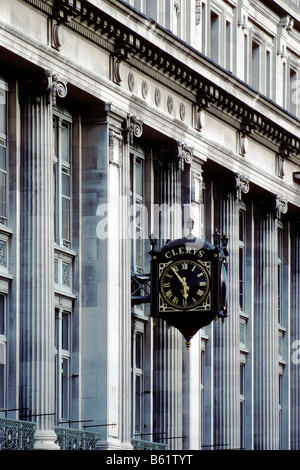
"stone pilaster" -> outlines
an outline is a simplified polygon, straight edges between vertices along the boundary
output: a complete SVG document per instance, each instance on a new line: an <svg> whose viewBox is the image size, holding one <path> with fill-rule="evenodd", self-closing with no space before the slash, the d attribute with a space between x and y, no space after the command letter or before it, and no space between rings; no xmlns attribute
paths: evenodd
<svg viewBox="0 0 300 470"><path fill-rule="evenodd" d="M165 321L157 320L153 332L153 359L154 363L153 380L153 433L159 433L152 436L158 443L162 437L170 439L160 441L169 445L168 449L181 449L183 442L181 438L182 432L182 336L175 328L169 327ZM160 148L157 154L156 167L156 202L160 208L160 220L155 221L155 227L160 227L159 239L162 245L169 239L181 238L182 234L182 214L181 210L182 192L182 177L184 166L179 146L175 144L174 146L165 146Z"/></svg>
<svg viewBox="0 0 300 470"><path fill-rule="evenodd" d="M291 429L290 433L291 445L291 449L295 450L299 449L300 435L300 398L299 394L300 380L300 320L299 316L300 306L300 297L299 293L300 279L300 225L299 220L293 224L291 238L291 324L290 328L291 332L291 377L290 381L291 387Z"/></svg>
<svg viewBox="0 0 300 470"><path fill-rule="evenodd" d="M225 190L222 197L222 192L219 193L220 201L216 201L216 206L219 212L219 229L221 234L225 233L229 237L228 250L230 255L228 258L228 318L226 318L224 324L219 320L213 326L215 351L214 360L215 377L214 390L214 444L220 449L235 449L240 447L240 399L239 376L240 359L239 358L239 304L238 289L239 281L238 277L239 273L238 232L239 209L238 200L239 191L227 193Z"/></svg>
<svg viewBox="0 0 300 470"><path fill-rule="evenodd" d="M55 444L56 436L54 432L55 414L55 384L54 351L55 324L54 305L53 244L53 160L52 137L52 113L48 95L42 93L38 83L31 81L23 85L21 97L22 148L21 159L21 215L20 219L21 229L21 267L20 324L21 337L20 358L20 407L24 409L24 417L37 423L36 442L34 446L38 449L53 449L58 448Z"/></svg>
<svg viewBox="0 0 300 470"><path fill-rule="evenodd" d="M254 347L253 352L254 358L254 375L253 379L254 389L254 449L260 449L277 450L279 443L279 422L278 405L279 401L278 388L278 324L277 291L277 218L276 213L269 210L262 210L261 204L256 213L255 224L254 295Z"/></svg>

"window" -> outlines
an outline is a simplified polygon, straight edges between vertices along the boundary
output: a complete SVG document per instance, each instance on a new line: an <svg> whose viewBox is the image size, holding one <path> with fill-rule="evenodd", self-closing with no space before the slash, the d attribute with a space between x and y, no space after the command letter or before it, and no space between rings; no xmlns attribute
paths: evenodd
<svg viewBox="0 0 300 470"><path fill-rule="evenodd" d="M260 45L254 41L252 43L252 74L251 85L257 90L261 89L260 88Z"/></svg>
<svg viewBox="0 0 300 470"><path fill-rule="evenodd" d="M297 82L298 84L297 77L297 73L295 70L291 69L290 68L289 85L289 111L295 115L297 114Z"/></svg>
<svg viewBox="0 0 300 470"><path fill-rule="evenodd" d="M58 245L64 246L69 248L71 245L71 123L66 120L61 116L54 116L53 123L54 153L54 191L55 199L54 203L55 211L54 227L55 233L55 240Z"/></svg>
<svg viewBox="0 0 300 470"><path fill-rule="evenodd" d="M277 259L278 281L277 279L278 285L278 323L282 325L282 305L283 301L282 297L283 281L283 230L282 228L278 228L278 255Z"/></svg>
<svg viewBox="0 0 300 470"><path fill-rule="evenodd" d="M201 44L202 48L201 50L203 54L206 54L206 4L204 3L202 3L202 12L201 16L202 28L202 36L201 40L202 42Z"/></svg>
<svg viewBox="0 0 300 470"><path fill-rule="evenodd" d="M245 34L244 37L244 81L247 82L248 82L248 62L248 35Z"/></svg>
<svg viewBox="0 0 300 470"><path fill-rule="evenodd" d="M210 51L210 55L211 59L218 63L219 63L219 41L220 37L219 30L220 29L219 22L219 15L218 15L212 11L211 12L211 26Z"/></svg>
<svg viewBox="0 0 300 470"><path fill-rule="evenodd" d="M144 380L143 373L144 351L144 336L143 332L139 331L133 331L132 347L133 349L132 353L133 389L133 417L132 421L134 426L133 433L134 437L142 435L144 428Z"/></svg>
<svg viewBox="0 0 300 470"><path fill-rule="evenodd" d="M246 236L245 231L245 211L240 209L239 214L239 306L241 311L245 311L245 240Z"/></svg>
<svg viewBox="0 0 300 470"><path fill-rule="evenodd" d="M6 333L6 296L0 293L0 410L5 408L6 394Z"/></svg>
<svg viewBox="0 0 300 470"><path fill-rule="evenodd" d="M144 192L144 162L143 155L136 152L132 152L131 155L131 212L130 214L132 218L131 225L132 253L132 271L135 273L142 273L144 265L144 241L145 235L144 231L145 225Z"/></svg>
<svg viewBox="0 0 300 470"><path fill-rule="evenodd" d="M201 445L204 446L205 444L205 410L204 389L204 383L205 369L204 371L205 363L205 350L201 350L200 363L201 370L200 371L200 378L201 384L200 382L201 402Z"/></svg>
<svg viewBox="0 0 300 470"><path fill-rule="evenodd" d="M70 349L70 330L71 332L70 323L71 317L70 312L59 309L56 309L56 319L55 326L56 324L55 338L56 346L55 350L56 360L55 362L56 366L56 389L57 415L58 421L65 419L69 419L70 397L70 356L71 358Z"/></svg>
<svg viewBox="0 0 300 470"><path fill-rule="evenodd" d="M282 374L279 374L278 379L278 401L279 421L279 447L281 450L282 446L282 429L283 425L282 420L282 393L283 383Z"/></svg>
<svg viewBox="0 0 300 470"><path fill-rule="evenodd" d="M245 364L241 362L240 367L240 445L241 449L245 448Z"/></svg>
<svg viewBox="0 0 300 470"><path fill-rule="evenodd" d="M0 223L5 224L7 219L7 91L6 84L0 80Z"/></svg>
<svg viewBox="0 0 300 470"><path fill-rule="evenodd" d="M226 65L225 63L226 69L231 70L231 49L232 45L231 36L231 23L228 21L226 21Z"/></svg>
<svg viewBox="0 0 300 470"><path fill-rule="evenodd" d="M269 98L271 98L271 52L267 50L266 53L266 96Z"/></svg>

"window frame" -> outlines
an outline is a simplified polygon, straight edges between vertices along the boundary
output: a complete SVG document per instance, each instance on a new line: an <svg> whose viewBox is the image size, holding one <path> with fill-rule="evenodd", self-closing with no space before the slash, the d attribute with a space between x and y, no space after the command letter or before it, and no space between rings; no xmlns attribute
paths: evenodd
<svg viewBox="0 0 300 470"><path fill-rule="evenodd" d="M0 210L0 223L7 226L8 212L8 87L7 82L0 78L0 92L3 92L4 102L5 107L4 112L4 133L0 132L0 148L5 149L3 150L4 164L4 168L0 168L1 181L4 177L4 185L1 184L0 199L0 207L4 208Z"/></svg>
<svg viewBox="0 0 300 470"><path fill-rule="evenodd" d="M130 224L131 230L131 268L133 273L138 274L143 273L145 261L145 230L146 226L145 199L145 155L143 151L130 147L130 190L131 210L130 214L133 219ZM142 194L138 194L136 186L137 166L137 162L142 162L141 175L141 180ZM138 230L141 235L141 238L134 238ZM137 225L137 219L142 221L142 225ZM138 211L140 215L137 217ZM138 255L140 259L138 263Z"/></svg>
<svg viewBox="0 0 300 470"><path fill-rule="evenodd" d="M56 396L56 417L59 424L62 420L67 421L70 419L71 407L71 385L70 381L71 377L71 348L72 314L71 310L65 307L55 307L55 370ZM67 333L68 349L63 349L64 333L64 325L63 316L67 314ZM63 373L63 369L65 362L67 365L67 372L65 376ZM67 388L66 393L64 391L64 379L66 379Z"/></svg>
<svg viewBox="0 0 300 470"><path fill-rule="evenodd" d="M72 229L72 175L71 171L72 163L72 120L71 116L55 109L53 113L53 166L54 188L54 238L57 245L71 249ZM64 159L63 138L63 126L68 127L68 160ZM68 195L63 193L63 182L64 176L68 176L69 180L68 189ZM64 224L64 212L67 212L68 224ZM68 211L64 209L64 203L68 203ZM64 232L64 226L68 232L66 237Z"/></svg>
<svg viewBox="0 0 300 470"><path fill-rule="evenodd" d="M0 398L0 410L5 410L6 406L7 394L8 379L7 376L8 372L7 363L7 324L8 320L7 315L8 310L7 305L8 299L6 293L0 291L0 296L3 296L4 300L3 317L3 328L0 332L0 346L1 350L0 361L0 366L3 366L2 376L0 376L1 381L0 385L1 389ZM1 359L4 359L2 364Z"/></svg>

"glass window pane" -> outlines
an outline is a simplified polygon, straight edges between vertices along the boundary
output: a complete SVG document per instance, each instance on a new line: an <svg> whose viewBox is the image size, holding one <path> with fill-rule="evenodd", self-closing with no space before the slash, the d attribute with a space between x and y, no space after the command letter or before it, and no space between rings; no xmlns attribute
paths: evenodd
<svg viewBox="0 0 300 470"><path fill-rule="evenodd" d="M5 329L5 297L4 295L0 295L0 333L1 335L5 335L6 334Z"/></svg>
<svg viewBox="0 0 300 470"><path fill-rule="evenodd" d="M62 417L64 418L68 418L69 412L69 389L68 385L69 371L69 363L68 359L64 358L65 359L62 359L61 369L62 379L62 393L61 397L62 403Z"/></svg>
<svg viewBox="0 0 300 470"><path fill-rule="evenodd" d="M1 89L0 90L0 134L3 138L6 134L6 91Z"/></svg>
<svg viewBox="0 0 300 470"><path fill-rule="evenodd" d="M142 431L141 426L141 418L142 408L141 404L142 390L142 385L141 380L142 380L141 376L136 376L135 391L136 395L135 400L135 410L136 414L135 419L135 430L136 432L140 432Z"/></svg>
<svg viewBox="0 0 300 470"><path fill-rule="evenodd" d="M63 312L62 317L62 349L65 350L69 350L69 315L67 312Z"/></svg>
<svg viewBox="0 0 300 470"><path fill-rule="evenodd" d="M62 154L61 156L62 160L67 161L65 162L70 162L70 133L69 126L68 124L63 122L62 124L61 131L61 150Z"/></svg>
<svg viewBox="0 0 300 470"><path fill-rule="evenodd" d="M143 161L139 159L136 160L135 171L135 184L136 196L143 197Z"/></svg>
<svg viewBox="0 0 300 470"><path fill-rule="evenodd" d="M70 239L70 200L67 198L63 197L62 200L62 238L67 241L71 240Z"/></svg>
<svg viewBox="0 0 300 470"><path fill-rule="evenodd" d="M137 333L136 336L136 367L141 369L142 367L142 346L143 348L142 341L143 337L142 334Z"/></svg>
<svg viewBox="0 0 300 470"><path fill-rule="evenodd" d="M62 175L62 193L65 197L66 196L70 197L70 176L67 172L66 174L63 170Z"/></svg>
<svg viewBox="0 0 300 470"><path fill-rule="evenodd" d="M0 169L6 171L7 167L6 169L6 147L5 147L0 144Z"/></svg>
<svg viewBox="0 0 300 470"><path fill-rule="evenodd" d="M4 407L5 388L5 366L6 365L2 364L1 357L0 355L0 409L3 409ZM2 345L2 347L6 346L4 344L0 344L0 350Z"/></svg>
<svg viewBox="0 0 300 470"><path fill-rule="evenodd" d="M5 219L6 219L6 210L7 200L6 193L7 195L6 182L6 173L2 171L0 171L0 218Z"/></svg>
<svg viewBox="0 0 300 470"><path fill-rule="evenodd" d="M53 152L55 157L58 157L58 120L55 116L53 119Z"/></svg>

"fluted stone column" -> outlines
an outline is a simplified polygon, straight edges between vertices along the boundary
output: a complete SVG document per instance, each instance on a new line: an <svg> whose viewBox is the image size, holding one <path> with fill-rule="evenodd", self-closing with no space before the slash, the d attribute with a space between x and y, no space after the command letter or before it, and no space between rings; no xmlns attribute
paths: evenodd
<svg viewBox="0 0 300 470"><path fill-rule="evenodd" d="M35 437L35 449L55 449L59 447L55 445L56 436L54 432L55 412L55 390L54 345L55 322L54 305L53 246L54 231L53 226L53 162L52 139L52 113L48 95L41 93L36 82L27 83L22 87L21 102L22 113L21 196L21 245L21 278L20 319L20 407L26 410L22 412L28 419L37 423L37 429Z"/></svg>
<svg viewBox="0 0 300 470"><path fill-rule="evenodd" d="M153 332L153 359L154 363L153 378L153 424L154 440L159 442L162 437L170 439L160 441L167 444L169 449L181 449L183 442L181 438L182 432L182 336L175 328L169 327L165 321L157 320ZM162 244L168 239L180 238L182 234L182 225L181 212L177 210L181 207L181 184L182 168L180 160L166 162L162 159L156 174L157 179L155 187L157 191L156 200L162 210L160 216L160 239ZM170 155L172 149L166 149L166 154Z"/></svg>
<svg viewBox="0 0 300 470"><path fill-rule="evenodd" d="M239 284L238 280L239 273L238 230L239 212L238 199L234 193L224 193L220 192L219 195L222 199L219 203L220 213L219 217L220 221L219 229L229 237L228 250L229 251L227 276L228 276L228 318L225 319L224 324L219 320L213 325L214 337L214 367L215 371L214 394L214 444L220 449L236 449L240 447L240 397L239 374L240 361L239 354L239 295L238 288Z"/></svg>
<svg viewBox="0 0 300 470"><path fill-rule="evenodd" d="M277 296L277 220L274 213L257 207L255 221L255 238L254 293L254 346L253 350L254 362L254 449L271 450L278 449L279 441L278 427L279 423L278 402L279 398L278 391L278 319Z"/></svg>
<svg viewBox="0 0 300 470"><path fill-rule="evenodd" d="M300 223L299 218L292 227L291 240L291 324L290 328L291 334L291 378L290 382L291 392L291 428L290 432L291 448L293 450L299 450L300 434L300 397L299 393L300 383L300 320L299 316L300 308L300 294L299 290L300 282Z"/></svg>

